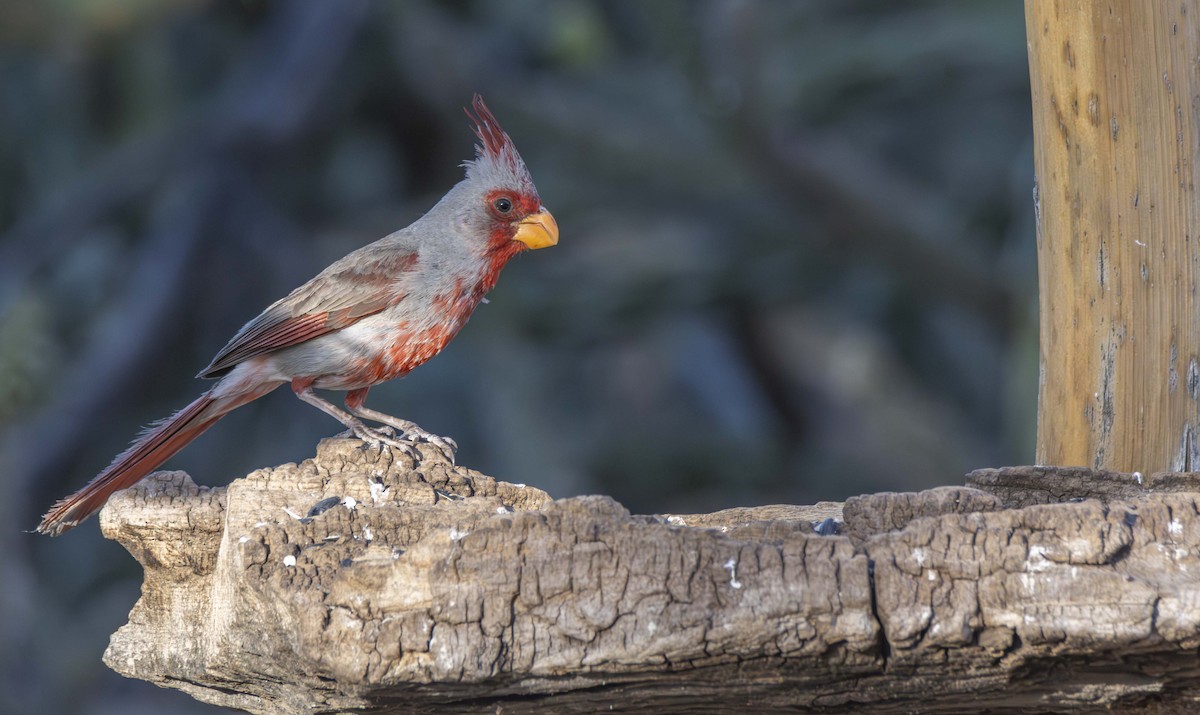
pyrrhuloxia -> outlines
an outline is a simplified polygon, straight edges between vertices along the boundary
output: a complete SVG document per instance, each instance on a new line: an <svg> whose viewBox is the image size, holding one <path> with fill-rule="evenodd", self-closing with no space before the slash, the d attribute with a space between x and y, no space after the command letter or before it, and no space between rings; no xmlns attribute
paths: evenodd
<svg viewBox="0 0 1200 715"><path fill-rule="evenodd" d="M53 505L36 530L58 536L101 508L113 492L135 484L232 410L289 383L299 398L330 414L365 442L395 446L416 457L413 440L429 441L453 456L449 442L408 422L364 407L364 401L371 386L403 376L441 351L497 282L501 269L516 253L557 244L558 230L553 216L544 208L523 159L478 94L473 101L477 157L466 164L466 178L453 187L431 210L411 225L342 258L247 323L198 376L220 380L193 403L148 430L82 489ZM347 391L344 411L314 393L313 388ZM363 418L399 429L402 440L361 422Z"/></svg>

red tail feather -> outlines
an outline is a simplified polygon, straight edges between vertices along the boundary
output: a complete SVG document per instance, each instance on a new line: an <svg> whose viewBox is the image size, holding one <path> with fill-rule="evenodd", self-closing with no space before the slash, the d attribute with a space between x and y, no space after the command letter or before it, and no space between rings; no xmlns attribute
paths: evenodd
<svg viewBox="0 0 1200 715"><path fill-rule="evenodd" d="M149 429L103 471L77 492L57 502L43 518L36 530L41 533L57 536L69 530L101 508L112 493L135 484L201 434L231 410L257 397L262 393L218 398L212 389L174 415Z"/></svg>

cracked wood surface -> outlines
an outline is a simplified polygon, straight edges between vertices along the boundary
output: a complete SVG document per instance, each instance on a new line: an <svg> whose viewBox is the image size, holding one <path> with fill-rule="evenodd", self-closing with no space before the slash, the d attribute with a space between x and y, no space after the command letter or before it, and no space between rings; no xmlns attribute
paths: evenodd
<svg viewBox="0 0 1200 715"><path fill-rule="evenodd" d="M361 448L356 439L322 441L314 459L255 472L221 489L197 488L184 472L162 472L113 498L100 516L104 534L122 543L146 569L142 597L112 640L104 660L119 673L180 689L199 699L256 713L425 712L839 712L1084 711L1191 712L1200 706L1200 523L1196 492L1133 490L1105 498L1054 504L1044 493L1013 509L1014 493L1057 478L1049 468L986 469L971 475L976 487L946 487L914 494L878 494L812 507L778 506L732 509L707 515L635 516L605 496L554 500L538 489L505 483L443 461L430 449L415 470L404 456ZM831 517L843 520L840 535L820 536L813 526ZM1173 475L1170 484L1187 486L1189 475Z"/></svg>

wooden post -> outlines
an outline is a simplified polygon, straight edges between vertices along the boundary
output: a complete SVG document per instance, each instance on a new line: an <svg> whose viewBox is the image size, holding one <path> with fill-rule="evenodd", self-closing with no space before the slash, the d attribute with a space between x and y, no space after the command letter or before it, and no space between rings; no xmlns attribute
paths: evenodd
<svg viewBox="0 0 1200 715"><path fill-rule="evenodd" d="M1200 211L1196 192L1200 127L1200 0L1153 1L1025 0L1035 136L1036 204L1041 330L1037 463L1148 472L1200 469L1200 307L1196 282L1200 269Z"/></svg>

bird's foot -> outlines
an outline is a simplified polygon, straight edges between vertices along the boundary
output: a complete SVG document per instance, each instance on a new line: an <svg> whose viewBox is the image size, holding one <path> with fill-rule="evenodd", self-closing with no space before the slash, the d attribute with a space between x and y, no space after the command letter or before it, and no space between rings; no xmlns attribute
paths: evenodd
<svg viewBox="0 0 1200 715"><path fill-rule="evenodd" d="M408 442L425 442L434 446L442 453L450 464L454 464L458 445L452 438L438 435L427 431L410 422L408 428L403 431L403 438Z"/></svg>
<svg viewBox="0 0 1200 715"><path fill-rule="evenodd" d="M385 445L399 450L414 461L414 465L421 461L421 455L414 442L407 439L397 439L394 432L390 427L372 428L360 423L340 435L348 437L353 435L365 443L381 449Z"/></svg>
<svg viewBox="0 0 1200 715"><path fill-rule="evenodd" d="M451 464L455 464L455 455L459 445L451 438L438 435L425 430L412 421L402 419L380 412L360 408L358 415L365 418L385 425L398 431L404 441L414 444L424 442L432 445L438 449Z"/></svg>
<svg viewBox="0 0 1200 715"><path fill-rule="evenodd" d="M437 435L421 428L416 423L365 407L356 403L351 406L354 417L379 423L398 432L402 441L407 443L414 450L417 443L424 442L432 445L438 449L450 464L454 464L458 445L453 439ZM344 422L347 426L351 426L356 435L362 436L360 430L367 432L375 432L359 423L353 427L350 422Z"/></svg>
<svg viewBox="0 0 1200 715"><path fill-rule="evenodd" d="M372 433L381 434L387 437L395 437L397 431L388 426L384 426L376 428L372 428L362 425L363 430ZM357 438L362 439L358 432L349 428L337 434L334 438L344 439Z"/></svg>

